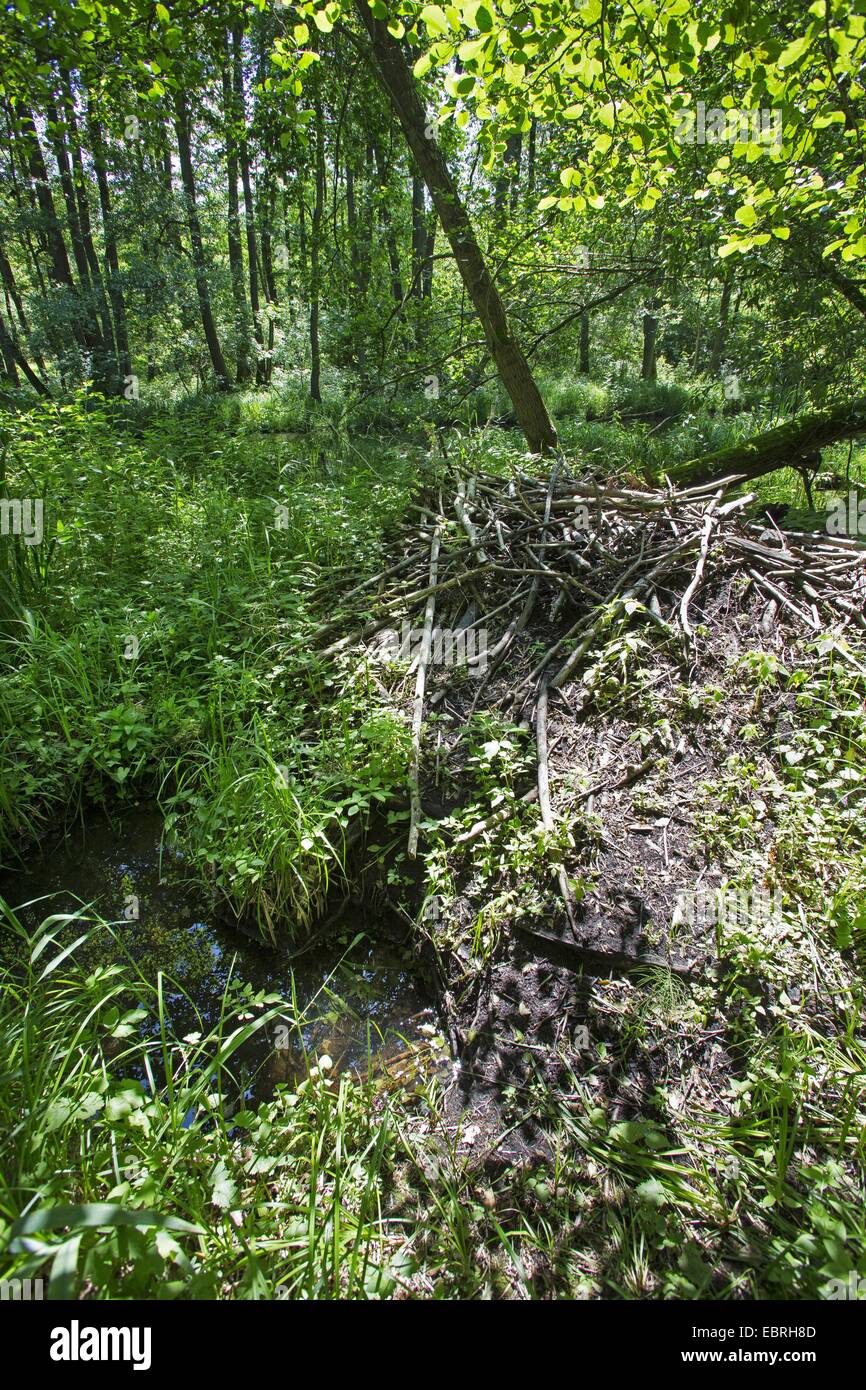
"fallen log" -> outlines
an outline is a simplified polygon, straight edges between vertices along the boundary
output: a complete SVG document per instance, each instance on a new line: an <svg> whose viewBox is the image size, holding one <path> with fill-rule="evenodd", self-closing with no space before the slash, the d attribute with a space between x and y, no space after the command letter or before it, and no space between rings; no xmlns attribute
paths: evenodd
<svg viewBox="0 0 866 1390"><path fill-rule="evenodd" d="M710 482L735 476L743 480L749 480L786 466L802 467L805 462L817 461L818 452L829 444L861 434L866 434L866 395L849 402L799 416L785 424L757 434L733 446L711 452L675 465L666 470L666 477L678 487Z"/></svg>

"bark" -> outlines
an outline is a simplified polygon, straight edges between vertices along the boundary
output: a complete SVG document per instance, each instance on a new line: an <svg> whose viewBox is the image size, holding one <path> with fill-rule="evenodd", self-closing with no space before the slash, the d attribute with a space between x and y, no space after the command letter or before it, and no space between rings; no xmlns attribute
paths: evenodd
<svg viewBox="0 0 866 1390"><path fill-rule="evenodd" d="M590 374L590 315L588 309L584 309L581 313L580 319L579 373L586 375Z"/></svg>
<svg viewBox="0 0 866 1390"><path fill-rule="evenodd" d="M121 391L131 373L131 355L129 345L125 302L121 278L117 240L112 211L107 171L107 155L101 128L90 110L89 115L89 131L101 211L108 292L111 305L117 354L117 369Z"/></svg>
<svg viewBox="0 0 866 1390"><path fill-rule="evenodd" d="M325 190L324 114L319 90L318 74L314 76L315 154L315 197L311 222L310 241L310 300L309 329L311 358L310 397L317 403L321 403L321 355L319 333L319 322L321 283L320 262Z"/></svg>
<svg viewBox="0 0 866 1390"><path fill-rule="evenodd" d="M175 194L169 126L160 120L157 129L157 155L167 208L173 211L175 199ZM182 257L184 253L179 230L173 214L169 219L165 231L165 242L178 257Z"/></svg>
<svg viewBox="0 0 866 1390"><path fill-rule="evenodd" d="M423 281L427 234L424 201L424 184L419 174L412 173L412 267L411 296L416 299L423 299Z"/></svg>
<svg viewBox="0 0 866 1390"><path fill-rule="evenodd" d="M275 212L276 194L269 166L266 162L262 175L259 205L261 262L263 286L267 305L277 305L279 301L274 270L272 248L272 228ZM270 383L273 369L273 355L275 343L275 321L274 314L269 312L267 316L267 353L264 365L265 382Z"/></svg>
<svg viewBox="0 0 866 1390"><path fill-rule="evenodd" d="M391 273L392 295L397 305L402 305L404 297L401 274L400 257L389 208L387 204L387 191L389 179L389 171L385 163L380 144L376 141L373 146L380 191L379 204L379 216L384 231Z"/></svg>
<svg viewBox="0 0 866 1390"><path fill-rule="evenodd" d="M710 355L709 368L709 374L715 378L719 377L727 335L733 282L732 276L728 272L723 284L719 309L719 319L713 337Z"/></svg>
<svg viewBox="0 0 866 1390"><path fill-rule="evenodd" d="M377 75L390 100L423 177L465 285L483 327L488 346L532 452L545 452L556 447L558 437L529 366L510 328L504 304L485 261L456 184L436 140L425 139L426 115L401 46L389 33L385 24L375 19L365 0L355 0L356 11L370 38Z"/></svg>
<svg viewBox="0 0 866 1390"><path fill-rule="evenodd" d="M350 160L347 160L345 171L346 205L346 215L353 288L359 295L363 295L366 289L366 282L362 264L360 239L355 194L354 171Z"/></svg>
<svg viewBox="0 0 866 1390"><path fill-rule="evenodd" d="M737 475L752 479L781 468L816 462L820 449L837 441L866 433L866 395L851 401L799 416L783 425L753 436L739 444L672 466L666 474L675 485L685 487Z"/></svg>
<svg viewBox="0 0 866 1390"><path fill-rule="evenodd" d="M246 131L246 114L243 87L242 52L242 25L236 24L232 32L233 48L234 98L238 122L238 134L237 147L243 193L250 309L252 314L254 339L256 344L256 384L265 384L264 337L261 323L255 209L250 168L249 149Z"/></svg>
<svg viewBox="0 0 866 1390"><path fill-rule="evenodd" d="M7 301L14 305L20 326L24 333L29 333L29 325L11 265L0 246L0 274L2 278Z"/></svg>
<svg viewBox="0 0 866 1390"><path fill-rule="evenodd" d="M54 104L48 104L46 111L50 144L58 167L61 189L65 206L73 256L80 284L84 289L89 285L90 268L82 236L77 202L73 183L71 162L61 126L58 110Z"/></svg>
<svg viewBox="0 0 866 1390"><path fill-rule="evenodd" d="M643 318L643 344L641 374L643 380L655 381L657 377L657 366L656 349L659 321L656 311L658 307L658 298L654 296L646 306Z"/></svg>
<svg viewBox="0 0 866 1390"><path fill-rule="evenodd" d="M229 375L220 344L212 309L202 235L197 206L195 181L191 153L189 114L184 90L178 88L174 97L175 121L182 179L185 197L196 286L204 334L218 388L224 390L229 388Z"/></svg>
<svg viewBox="0 0 866 1390"><path fill-rule="evenodd" d="M227 223L227 244L233 296L236 344L236 382L241 385L249 380L251 373L248 313L244 277L243 254L241 240L238 191L237 116L235 97L229 61L227 57L222 74L224 110L226 125L226 167L228 202Z"/></svg>
<svg viewBox="0 0 866 1390"><path fill-rule="evenodd" d="M81 237L89 269L90 282L93 288L106 343L114 345L114 335L98 256L93 237L88 196L88 183L84 171L81 144L75 115L73 94L69 75L64 72L64 113L69 135L69 142Z"/></svg>
<svg viewBox="0 0 866 1390"><path fill-rule="evenodd" d="M14 332L11 326L8 330L0 315L0 352L7 366L7 371L12 382L17 386L18 382L16 369L20 369L23 375L39 394L46 397L50 396L50 392L47 386L37 375L27 361L19 345L15 339Z"/></svg>
<svg viewBox="0 0 866 1390"><path fill-rule="evenodd" d="M20 383L15 355L12 349L12 342L3 322L2 316L0 316L0 359L2 359L3 373L3 379L9 382L13 387L18 388Z"/></svg>
<svg viewBox="0 0 866 1390"><path fill-rule="evenodd" d="M434 268L434 256L436 232L435 215L428 217L427 222L425 253L422 287L422 297L426 300L432 299L432 292Z"/></svg>
<svg viewBox="0 0 866 1390"><path fill-rule="evenodd" d="M20 128L23 142L27 152L30 176L43 226L51 280L57 287L69 292L77 302L77 311L73 324L73 334L81 350L90 360L93 385L96 391L104 391L108 385L104 377L105 349L100 331L90 312L89 307L81 298L72 273L63 233L56 211L45 161L34 118L29 110L22 109Z"/></svg>
<svg viewBox="0 0 866 1390"><path fill-rule="evenodd" d="M531 119L528 144L527 173L527 196L531 196L535 189L536 172L537 119L534 115Z"/></svg>
<svg viewBox="0 0 866 1390"><path fill-rule="evenodd" d="M507 139L505 149L502 174L496 179L494 195L494 208L497 221L504 222L509 206L512 210L516 207L522 152L522 135L518 132L512 132Z"/></svg>
<svg viewBox="0 0 866 1390"><path fill-rule="evenodd" d="M47 172L33 117L28 111L22 114L22 136L27 150L31 183L42 219L46 248L49 259L49 274L54 284L74 291L75 287L65 243L55 209Z"/></svg>

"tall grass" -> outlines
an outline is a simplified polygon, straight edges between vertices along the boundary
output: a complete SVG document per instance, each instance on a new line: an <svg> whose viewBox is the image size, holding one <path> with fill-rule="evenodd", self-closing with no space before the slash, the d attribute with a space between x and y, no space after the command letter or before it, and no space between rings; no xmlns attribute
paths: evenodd
<svg viewBox="0 0 866 1390"><path fill-rule="evenodd" d="M30 935L1 902L4 964L0 977L0 1270L3 1275L47 1280L48 1297L195 1298L362 1297L394 1288L386 1258L399 1244L398 1230L382 1217L382 1187L397 1142L385 1100L375 1100L370 1085L344 1074L335 1082L311 1058L307 1078L296 1087L278 1087L275 1099L250 1110L238 1096L238 1052L253 1035L287 1020L299 1035L304 1024L291 1001L239 992L229 981L215 1027L175 1038L166 1005L168 979L161 974L152 985L131 966L81 967L76 956L95 925L83 914L49 917Z"/></svg>
<svg viewBox="0 0 866 1390"><path fill-rule="evenodd" d="M403 512L418 482L411 452L363 451L331 434L325 453L255 432L250 414L259 397L234 403L247 429L219 434L200 403L169 413L143 409L128 417L76 403L44 405L0 422L7 438L6 483L14 494L43 496L52 558L39 591L20 584L0 635L0 854L5 860L89 802L160 793L193 865L270 935L281 918L300 930L341 862L344 825L404 782L408 757L401 719L376 716L377 692L321 665L311 648L310 633L325 617L312 594L326 576L362 578L381 564L385 531Z"/></svg>

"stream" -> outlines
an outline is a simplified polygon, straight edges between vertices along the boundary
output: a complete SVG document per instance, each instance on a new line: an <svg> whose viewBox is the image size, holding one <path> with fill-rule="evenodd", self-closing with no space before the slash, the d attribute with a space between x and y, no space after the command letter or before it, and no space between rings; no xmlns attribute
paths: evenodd
<svg viewBox="0 0 866 1390"><path fill-rule="evenodd" d="M256 991L278 994L287 1001L286 1027L276 1024L256 1032L232 1059L242 1095L263 1099L281 1082L294 1084L307 1073L307 1059L327 1052L337 1073L348 1068L360 1074L394 1061L412 1045L428 1039L436 1015L399 948L377 939L356 909L348 908L327 936L293 958L217 921L208 893L199 885L184 882L183 858L162 846L162 819L154 807L131 809L120 819L94 813L56 849L19 871L2 873L0 894L30 930L54 912L73 912L86 903L113 928L97 925L75 954L86 967L132 961L145 980L155 985L160 969L165 973L164 998L174 1036L205 1032L218 1023L226 984L232 978ZM159 1035L151 998L142 997L149 1016L139 1025L143 1037ZM83 934L80 922L61 929L64 944ZM238 1003L228 1015L233 1026L243 1005Z"/></svg>

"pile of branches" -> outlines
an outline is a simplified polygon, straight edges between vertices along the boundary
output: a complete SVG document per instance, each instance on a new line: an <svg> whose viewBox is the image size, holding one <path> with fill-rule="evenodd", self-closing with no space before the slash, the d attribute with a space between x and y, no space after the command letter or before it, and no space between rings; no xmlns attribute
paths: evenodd
<svg viewBox="0 0 866 1390"><path fill-rule="evenodd" d="M516 471L509 480L482 472L466 480L454 472L402 537L404 554L393 566L343 596L343 604L369 602L374 614L361 628L331 642L348 610L318 630L323 656L365 646L396 622L409 620L420 636L410 670L415 675L409 851L416 854L420 813L419 770L427 681L437 635L446 627L488 633L486 648L466 660L480 669L470 713L483 697L516 719L529 712L535 725L538 756L537 800L544 825L552 826L547 767L547 708L549 692L562 692L573 715L580 713L592 694L579 680L614 613L653 624L671 640L687 672L697 664L702 603L709 591L739 573L766 599L766 616L812 634L865 628L866 548L854 540L820 533L783 532L769 517L756 521L747 514L756 495L742 492L742 479L709 482L679 490L670 486L650 489L572 476L559 458L546 478ZM514 660L520 635L531 629L536 642L543 633L546 648L536 661ZM836 648L861 674L866 674L849 643Z"/></svg>

